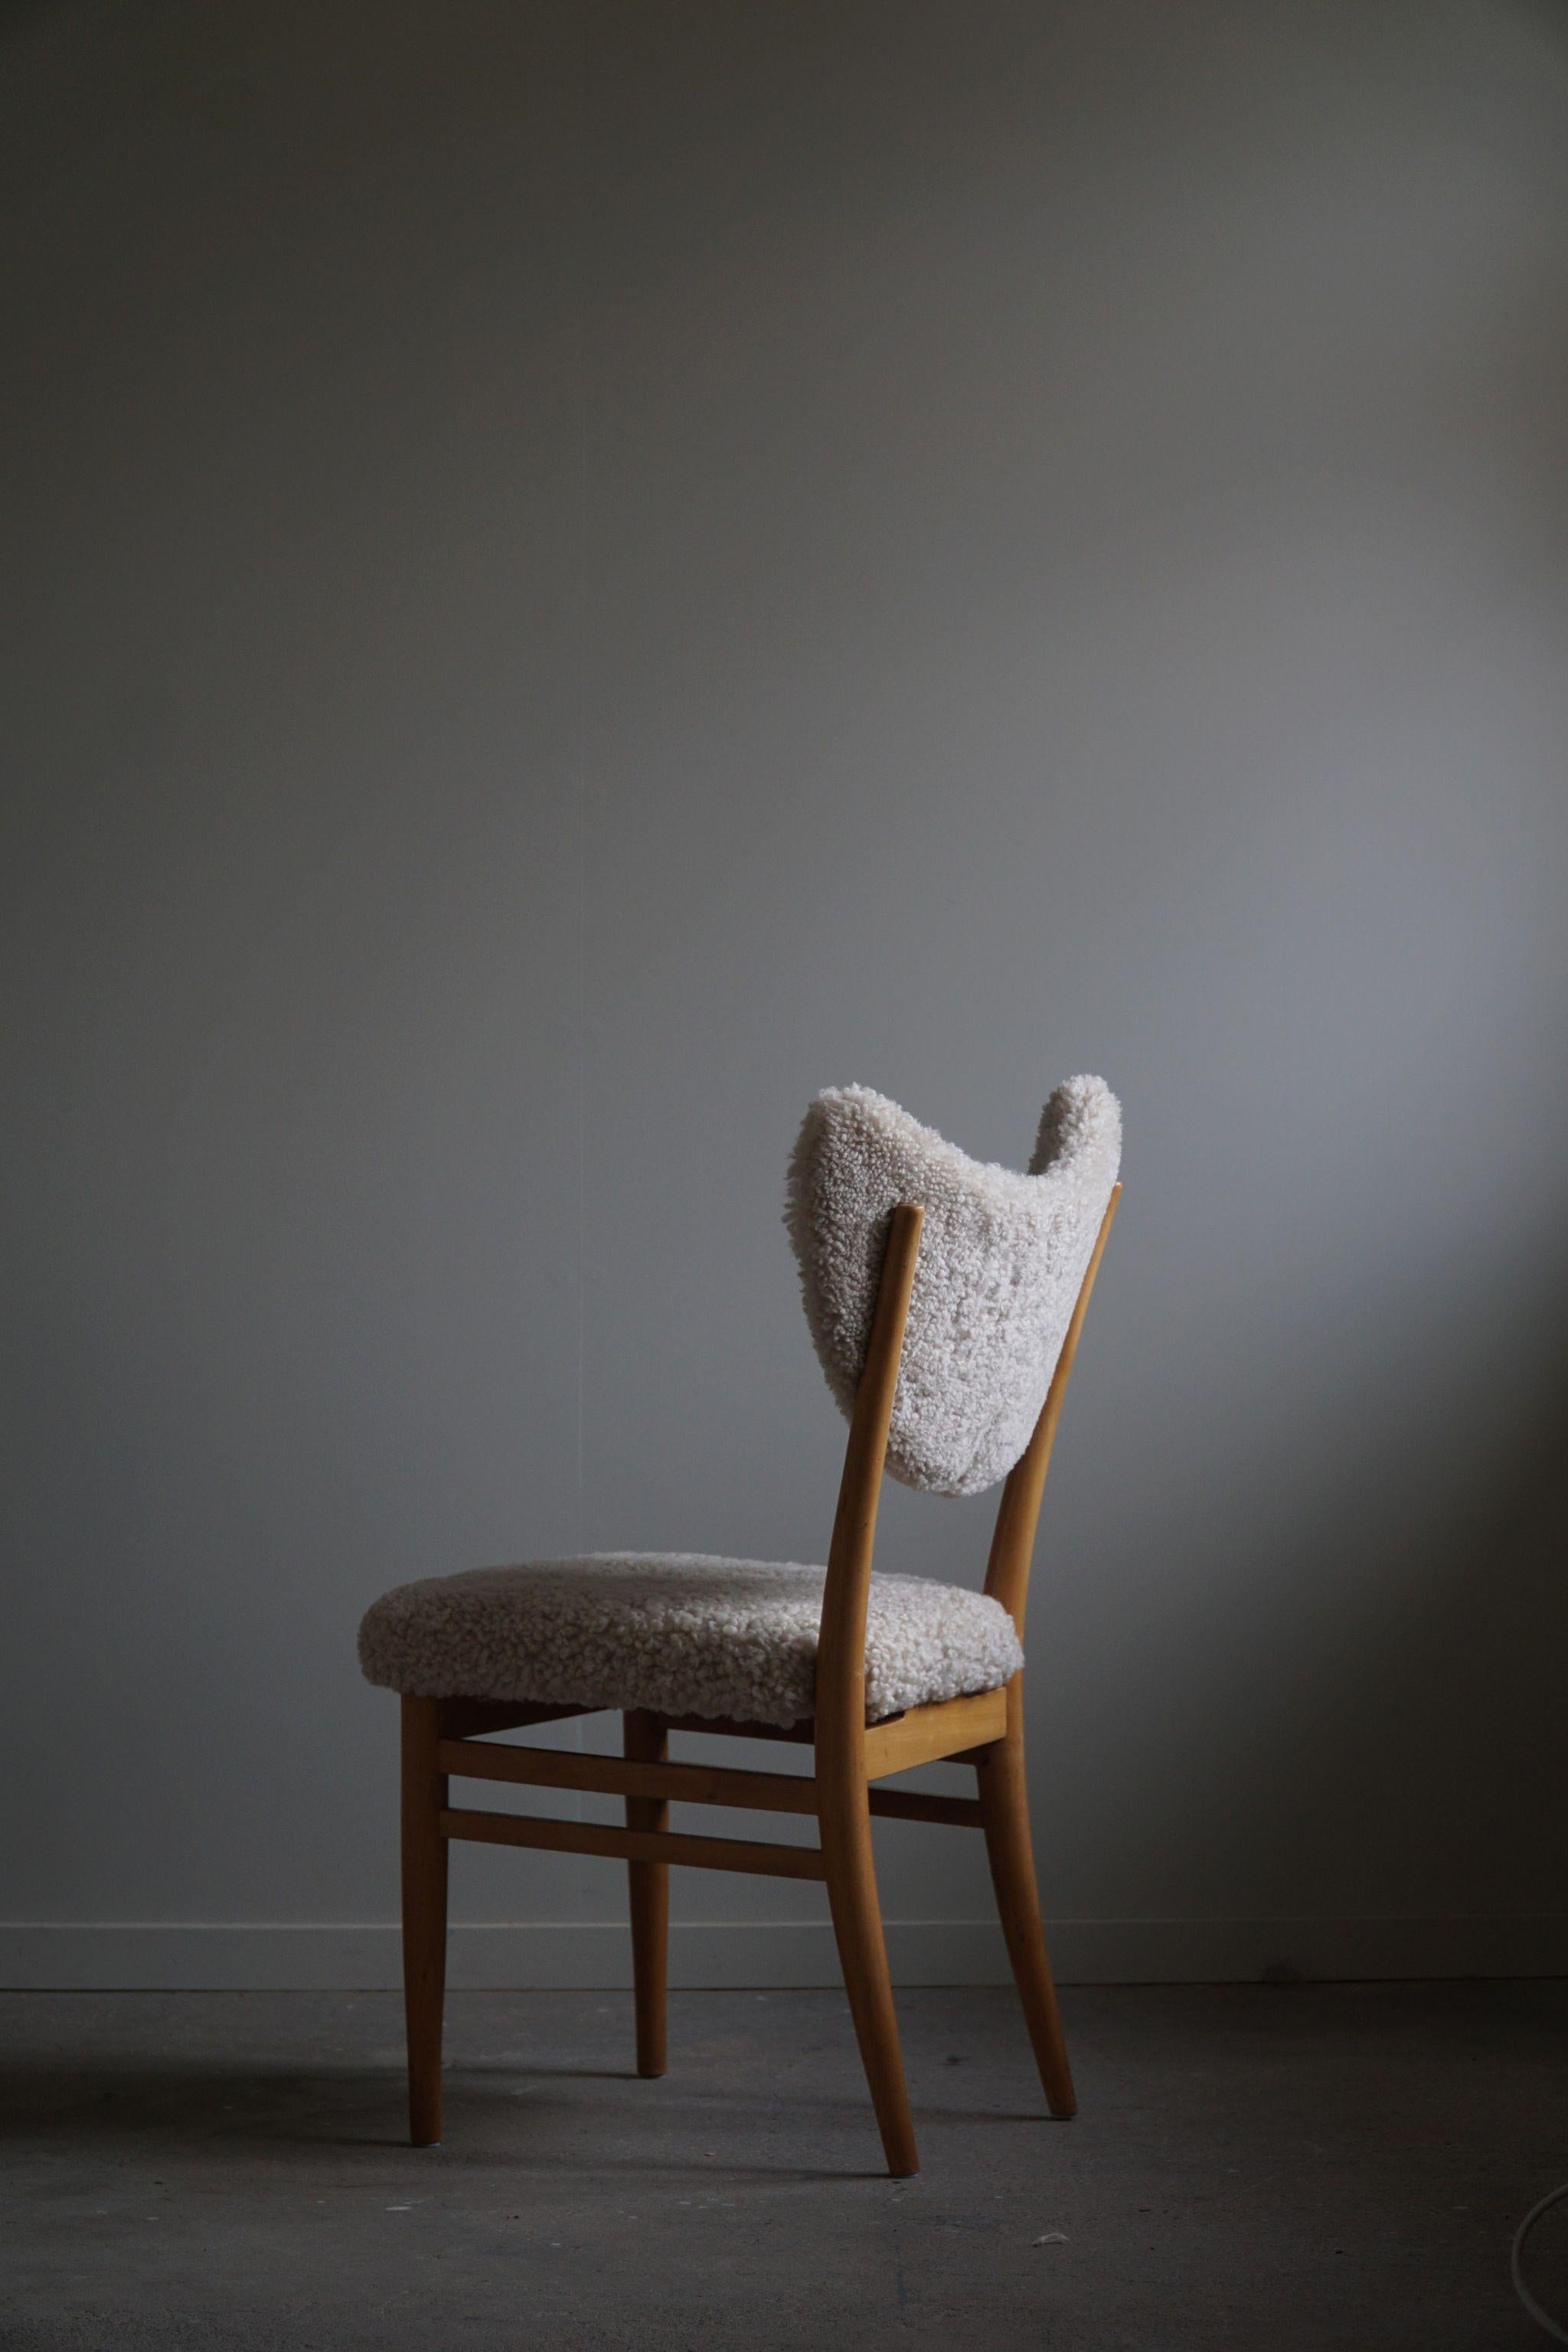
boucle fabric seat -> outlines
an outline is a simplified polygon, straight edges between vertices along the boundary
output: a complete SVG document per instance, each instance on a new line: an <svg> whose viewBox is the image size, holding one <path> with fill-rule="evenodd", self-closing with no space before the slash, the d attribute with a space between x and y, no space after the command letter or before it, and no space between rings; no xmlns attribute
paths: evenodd
<svg viewBox="0 0 1568 2352"><path fill-rule="evenodd" d="M361 1662L370 1681L408 1695L656 1711L786 1727L811 1717L826 1570L818 1567L678 1554L603 1554L465 1572L406 1584L387 1593L368 1612L361 1630ZM1023 1654L1009 1612L981 1592L914 1576L877 1573L871 1577L865 1654L867 1720L1002 1686L1022 1667Z"/></svg>

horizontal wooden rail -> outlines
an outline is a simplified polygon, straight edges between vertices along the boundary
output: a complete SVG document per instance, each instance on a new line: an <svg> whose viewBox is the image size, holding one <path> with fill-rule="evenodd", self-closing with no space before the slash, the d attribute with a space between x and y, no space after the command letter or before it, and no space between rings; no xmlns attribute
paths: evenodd
<svg viewBox="0 0 1568 2352"><path fill-rule="evenodd" d="M664 1718L667 1730L795 1744L812 1745L815 1738L815 1726L810 1717L787 1726L757 1723L737 1718L669 1716Z"/></svg>
<svg viewBox="0 0 1568 2352"><path fill-rule="evenodd" d="M875 1780L936 1760L982 1761L984 1750L1005 1736L1007 1692L1003 1688L920 1706L866 1727L867 1776ZM612 1711L594 1706L452 1699L442 1701L441 1730L449 1740L472 1738ZM665 1729L813 1746L816 1727L811 1718L788 1727L748 1723L733 1718L664 1717Z"/></svg>
<svg viewBox="0 0 1568 2352"><path fill-rule="evenodd" d="M818 1880L824 1876L823 1856L816 1847L795 1847L654 1831L641 1831L460 1809L446 1809L437 1815L441 1835L449 1839L585 1853L628 1860L709 1867L743 1873Z"/></svg>
<svg viewBox="0 0 1568 2352"><path fill-rule="evenodd" d="M437 1769L447 1774L515 1785L535 1786L816 1816L818 1809L818 1785L813 1778L682 1763L649 1763L567 1750L549 1750L524 1745L497 1746L477 1741L446 1739L437 1743ZM873 1789L869 1800L872 1811L885 1816L963 1826L984 1826L978 1800Z"/></svg>
<svg viewBox="0 0 1568 2352"><path fill-rule="evenodd" d="M885 1790L872 1785L868 1790L868 1810L875 1815L957 1826L982 1828L984 1824L983 1810L977 1799L930 1795L919 1792Z"/></svg>
<svg viewBox="0 0 1568 2352"><path fill-rule="evenodd" d="M462 1738L501 1732L577 1717L598 1711L574 1704L529 1703L455 1698L440 1700L440 1729L447 1737Z"/></svg>
<svg viewBox="0 0 1568 2352"><path fill-rule="evenodd" d="M805 1778L684 1763L647 1763L577 1751L543 1749L526 1746L490 1746L478 1741L443 1740L437 1746L438 1769L445 1772L504 1782L812 1814L816 1811L815 1782Z"/></svg>
<svg viewBox="0 0 1568 2352"><path fill-rule="evenodd" d="M909 1709L904 1714L868 1727L865 1735L866 1772L873 1780L906 1770L926 1762L950 1759L963 1751L984 1748L1005 1736L1007 1695L1005 1687Z"/></svg>

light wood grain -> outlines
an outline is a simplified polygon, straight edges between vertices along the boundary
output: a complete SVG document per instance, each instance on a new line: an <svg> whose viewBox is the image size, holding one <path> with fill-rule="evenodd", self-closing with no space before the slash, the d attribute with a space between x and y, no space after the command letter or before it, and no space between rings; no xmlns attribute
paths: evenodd
<svg viewBox="0 0 1568 2352"><path fill-rule="evenodd" d="M816 1816L820 1807L816 1779L804 1775L767 1774L731 1768L663 1761L647 1763L596 1755L447 1739L438 1744L437 1761L447 1774L521 1786L542 1786L706 1805ZM869 1799L872 1813L941 1823L980 1826L978 1800L872 1789Z"/></svg>
<svg viewBox="0 0 1568 2352"><path fill-rule="evenodd" d="M1037 1527L1047 1470L1088 1307L1121 1193L1121 1183L1113 1186L1049 1388L1029 1444L1005 1482L994 1526L984 1586L984 1591L1008 1610L1022 1640Z"/></svg>
<svg viewBox="0 0 1568 2352"><path fill-rule="evenodd" d="M865 1711L865 1637L879 1501L904 1333L916 1268L923 1212L902 1204L892 1213L867 1358L857 1392L828 1559L819 1636L816 1686L816 1754L822 1852L837 1946L851 2011L889 2171L895 2177L909 2177L919 2169L880 1916L870 1832Z"/></svg>
<svg viewBox="0 0 1568 2352"><path fill-rule="evenodd" d="M875 1780L981 1748L1004 1735L1006 1719L1006 1694L1003 1688L912 1709L867 1728L865 1738L866 1771L869 1779Z"/></svg>
<svg viewBox="0 0 1568 2352"><path fill-rule="evenodd" d="M1077 2112L1077 2102L1039 1907L1029 1822L1023 1730L1022 1675L1011 1685L1007 1737L990 1750L978 1769L979 1796L992 1878L1005 1943L1050 2114L1060 2120L1069 2118Z"/></svg>
<svg viewBox="0 0 1568 2352"><path fill-rule="evenodd" d="M573 1789L647 1799L804 1813L816 1811L814 1783L807 1776L776 1775L724 1767L540 1749L523 1746L489 1746L473 1742L444 1742L439 1752L444 1769L452 1774L509 1783Z"/></svg>
<svg viewBox="0 0 1568 2352"><path fill-rule="evenodd" d="M452 1840L513 1845L802 1879L820 1879L825 1875L822 1853L816 1848L718 1839L671 1832L643 1832L586 1822L572 1822L464 1809L446 1809L439 1816L442 1835Z"/></svg>
<svg viewBox="0 0 1568 2352"><path fill-rule="evenodd" d="M977 1780L992 1878L1008 1954L1050 2113L1064 2120L1076 2113L1077 2103L1040 1913L1030 1830L1024 1749L1023 1680L1021 1674L1008 1688L1005 1735L977 1760ZM1122 1191L1118 1183L1111 1192L1046 1400L1028 1446L1005 1483L993 1537L984 1591L1007 1608L1022 1638L1037 1524L1046 1478L1088 1308Z"/></svg>

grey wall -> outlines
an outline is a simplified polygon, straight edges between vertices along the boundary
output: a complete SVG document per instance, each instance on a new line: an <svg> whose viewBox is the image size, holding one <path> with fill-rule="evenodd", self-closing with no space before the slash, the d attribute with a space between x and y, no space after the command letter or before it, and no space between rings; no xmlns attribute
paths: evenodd
<svg viewBox="0 0 1568 2352"><path fill-rule="evenodd" d="M4 1964L21 1981L362 1981L395 1969L394 1704L357 1678L356 1615L388 1582L534 1551L625 1544L821 1557L843 1435L807 1346L779 1218L783 1163L805 1098L824 1082L873 1082L982 1155L1021 1162L1050 1084L1094 1068L1125 1098L1128 1188L1057 1457L1031 1619L1037 1831L1066 1973L1568 1967L1559 1837L1564 1764L1564 625L1568 618L1568 36L1529 6L1049 5L200 5L22 7L4 34L5 957L11 1000L5 1367ZM625 1969L617 1870L476 1851L458 1867L455 1914L518 1928L458 1939L470 1975L608 1980ZM815 1889L687 1876L679 1965L700 1980L832 1973ZM884 1893L905 1975L994 1969L981 1866L963 1840L888 1825ZM975 1578L989 1512L892 1493L886 1561Z"/></svg>

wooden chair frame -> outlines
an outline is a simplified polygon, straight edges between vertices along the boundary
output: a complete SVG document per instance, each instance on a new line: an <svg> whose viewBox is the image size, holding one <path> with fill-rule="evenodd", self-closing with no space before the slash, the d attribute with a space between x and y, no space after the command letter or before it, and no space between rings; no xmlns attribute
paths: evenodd
<svg viewBox="0 0 1568 2352"><path fill-rule="evenodd" d="M402 1699L403 1939L412 2143L439 2141L448 1847L455 1839L619 1857L628 1864L638 2074L654 2078L665 2073L668 1866L673 1864L826 1881L848 2000L890 2174L908 2178L918 2168L873 1864L872 1814L977 1828L984 1833L1004 1934L1050 2114L1070 2117L1077 2106L1039 1911L1026 1801L1022 1675L999 1689L918 1707L868 1727L865 1717L865 1639L877 1517L889 1424L924 1213L907 1204L893 1211L868 1354L854 1408L828 1559L818 1645L815 1718L791 1727L626 1711L622 1759L489 1742L488 1735L605 1710L411 1696ZM1009 1611L1022 1636L1036 1529L1047 1470L1086 1311L1121 1194L1113 1189L1045 1403L1027 1449L1005 1482L984 1589ZM626 1828L452 1807L450 1777L623 1795ZM812 1744L815 1772L803 1777L669 1761L667 1738L671 1729ZM667 1827L670 1801L816 1815L820 1843L803 1847L674 1832ZM884 1790L883 1780L938 1759L974 1768L977 1795L955 1797Z"/></svg>

